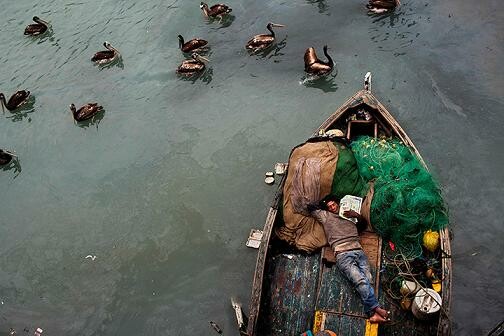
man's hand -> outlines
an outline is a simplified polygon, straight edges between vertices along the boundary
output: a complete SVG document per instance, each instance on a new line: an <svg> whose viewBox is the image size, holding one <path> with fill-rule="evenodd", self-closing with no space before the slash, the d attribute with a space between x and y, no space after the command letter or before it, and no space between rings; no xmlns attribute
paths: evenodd
<svg viewBox="0 0 504 336"><path fill-rule="evenodd" d="M308 212L313 212L317 210L320 210L320 207L318 203L309 203L308 205L307 203L307 208Z"/></svg>
<svg viewBox="0 0 504 336"><path fill-rule="evenodd" d="M358 218L358 220L361 216L361 215L353 210L348 210L344 212L343 215L348 218Z"/></svg>

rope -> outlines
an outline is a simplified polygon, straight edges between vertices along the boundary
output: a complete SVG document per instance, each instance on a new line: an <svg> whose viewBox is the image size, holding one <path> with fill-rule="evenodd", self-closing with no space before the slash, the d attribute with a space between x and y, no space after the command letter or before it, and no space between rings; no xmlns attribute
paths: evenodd
<svg viewBox="0 0 504 336"><path fill-rule="evenodd" d="M428 287L425 283L418 280L417 277L422 273L414 273L410 264L415 259L422 256L422 251L416 254L411 251L407 251L406 255L401 251L392 257L388 254L389 252L387 247L384 251L386 262L384 266L386 275L395 274L395 276L389 282L385 291L392 299L400 301L414 297L416 294L409 293L405 295L401 294L399 295L394 291L392 287L397 284L400 289L403 280L409 280L414 282L420 289L424 289L424 293L427 295L438 304L442 313L452 322L451 318L442 305L442 302L439 302L436 297L431 294L426 290ZM437 263L439 262L437 261L430 265Z"/></svg>

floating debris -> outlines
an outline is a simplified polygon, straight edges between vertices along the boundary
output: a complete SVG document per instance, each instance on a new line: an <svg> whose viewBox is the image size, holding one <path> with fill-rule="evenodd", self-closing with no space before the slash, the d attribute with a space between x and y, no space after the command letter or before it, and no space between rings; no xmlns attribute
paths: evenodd
<svg viewBox="0 0 504 336"><path fill-rule="evenodd" d="M246 329L247 329L248 322L248 318L244 315L242 308L242 304L235 299L236 298L231 298L231 302L232 306L235 311L238 327L241 336L242 335L247 335Z"/></svg>
<svg viewBox="0 0 504 336"><path fill-rule="evenodd" d="M286 168L287 170L288 163L276 163L275 166L275 172L277 175L281 175L285 174Z"/></svg>
<svg viewBox="0 0 504 336"><path fill-rule="evenodd" d="M221 329L215 322L211 321L209 321L209 322L212 327L217 333L222 334L222 330Z"/></svg>
<svg viewBox="0 0 504 336"><path fill-rule="evenodd" d="M274 183L275 181L274 176L273 178L274 173L272 172L266 172L265 175L265 182L266 184L270 184L270 185Z"/></svg>
<svg viewBox="0 0 504 336"><path fill-rule="evenodd" d="M246 245L248 247L255 248L259 248L259 246L260 246L263 234L263 231L261 230L256 229L252 229L247 240Z"/></svg>

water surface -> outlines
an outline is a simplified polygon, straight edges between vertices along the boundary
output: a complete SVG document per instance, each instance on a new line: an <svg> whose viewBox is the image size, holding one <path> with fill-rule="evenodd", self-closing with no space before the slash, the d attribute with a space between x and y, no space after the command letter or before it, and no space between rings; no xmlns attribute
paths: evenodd
<svg viewBox="0 0 504 336"><path fill-rule="evenodd" d="M303 140L361 86L365 72L374 71L373 90L406 130L443 186L453 222L453 326L455 335L481 335L502 319L504 308L499 291L503 287L504 231L498 210L504 206L503 107L503 12L499 1L454 0L438 2L403 0L403 5L392 15L367 16L361 0L228 1L234 17L221 23L204 20L197 1L29 1L5 2L0 30L0 91L9 95L21 88L32 91L33 103L19 113L0 115L0 147L17 151L19 164L0 171L1 198L0 207L0 333L42 327L48 335L206 335L213 333L207 321L216 321L227 334L235 333L234 316L228 298L236 295L247 307L257 252L243 246L250 229L262 227L275 188L263 184L264 172L286 159L291 148ZM196 80L182 80L174 72L184 57L177 48L177 35L206 38L211 46L207 73ZM303 84L303 52L309 46L320 49L326 43L337 64L334 77ZM269 20L288 26L277 30L278 46L267 53L250 56L243 46L253 34L264 33ZM67 105L80 105L95 100L105 107L105 113L95 122L75 125ZM123 64L104 69L94 66L89 59L107 40L122 52ZM35 14L51 22L53 32L40 38L23 37L23 30Z"/></svg>

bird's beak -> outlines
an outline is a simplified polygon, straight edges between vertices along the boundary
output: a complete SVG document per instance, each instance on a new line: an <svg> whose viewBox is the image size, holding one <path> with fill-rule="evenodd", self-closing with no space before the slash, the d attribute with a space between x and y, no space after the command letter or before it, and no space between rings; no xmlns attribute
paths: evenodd
<svg viewBox="0 0 504 336"><path fill-rule="evenodd" d="M272 26L275 27L285 27L285 25L272 23Z"/></svg>
<svg viewBox="0 0 504 336"><path fill-rule="evenodd" d="M210 61L209 59L202 56L198 55L198 58L203 60L207 62L211 62Z"/></svg>

